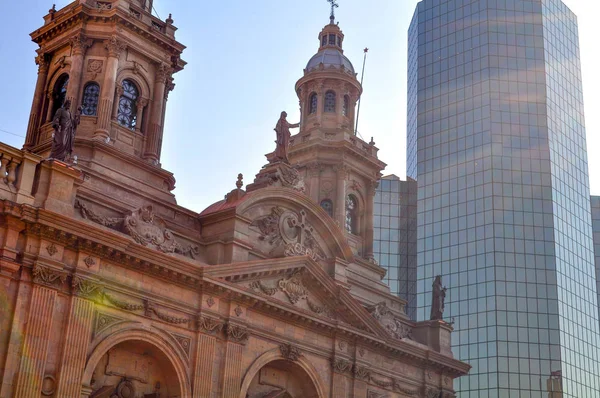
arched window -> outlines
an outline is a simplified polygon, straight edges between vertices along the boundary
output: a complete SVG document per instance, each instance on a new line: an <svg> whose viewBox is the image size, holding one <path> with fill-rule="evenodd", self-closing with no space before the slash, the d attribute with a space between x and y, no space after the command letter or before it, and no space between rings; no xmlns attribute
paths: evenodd
<svg viewBox="0 0 600 398"><path fill-rule="evenodd" d="M346 214L345 225L346 231L353 234L357 234L358 220L358 202L355 196L349 194L346 199Z"/></svg>
<svg viewBox="0 0 600 398"><path fill-rule="evenodd" d="M349 102L349 96L347 95L345 95L343 101L343 106L342 110L343 116L348 116Z"/></svg>
<svg viewBox="0 0 600 398"><path fill-rule="evenodd" d="M327 213L330 217L333 217L333 204L331 200L329 199L325 199L321 201L320 205Z"/></svg>
<svg viewBox="0 0 600 398"><path fill-rule="evenodd" d="M334 91L327 91L325 95L324 110L326 112L330 112L335 113L336 101L336 95Z"/></svg>
<svg viewBox="0 0 600 398"><path fill-rule="evenodd" d="M312 114L317 112L317 110L318 98L316 93L312 93L310 96L309 103L309 114Z"/></svg>
<svg viewBox="0 0 600 398"><path fill-rule="evenodd" d="M66 97L67 89L69 81L69 74L64 74L59 77L54 86L53 91L53 107L51 117L54 117L56 111L62 107L65 101Z"/></svg>
<svg viewBox="0 0 600 398"><path fill-rule="evenodd" d="M136 103L139 96L139 92L135 84L131 80L125 79L122 83L123 93L119 99L117 120L120 125L131 129L135 128L137 121L136 119L137 115L137 107Z"/></svg>
<svg viewBox="0 0 600 398"><path fill-rule="evenodd" d="M82 107L82 114L86 116L97 116L97 111L100 89L99 85L95 82L91 82L85 85L83 92Z"/></svg>

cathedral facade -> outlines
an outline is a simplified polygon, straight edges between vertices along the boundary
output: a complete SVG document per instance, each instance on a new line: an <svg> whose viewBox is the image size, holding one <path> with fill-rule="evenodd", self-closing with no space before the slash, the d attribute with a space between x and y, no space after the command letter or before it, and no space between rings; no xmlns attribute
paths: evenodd
<svg viewBox="0 0 600 398"><path fill-rule="evenodd" d="M277 127L277 150L266 155L268 161L245 190L241 174L231 192L199 214L176 204L173 175L159 166L167 98L174 85L174 74L186 67L171 18L162 21L152 15L152 0L78 0L59 10L51 9L31 38L39 45L37 60L39 70L24 149L20 150L0 143L0 397L184 398L333 397L454 397L453 380L468 373L469 365L454 359L450 347L452 326L442 320L411 322L405 311L406 302L391 294L382 280L386 272L373 259L373 196L385 164L378 159L376 144L364 142L354 134L355 106L362 91L351 62L343 54L344 36L333 17L319 35L319 49L308 63L295 88L301 104L301 122L297 125L288 123L283 112ZM59 110L68 116L76 131L65 159L53 158L55 141L65 133L55 116Z"/></svg>

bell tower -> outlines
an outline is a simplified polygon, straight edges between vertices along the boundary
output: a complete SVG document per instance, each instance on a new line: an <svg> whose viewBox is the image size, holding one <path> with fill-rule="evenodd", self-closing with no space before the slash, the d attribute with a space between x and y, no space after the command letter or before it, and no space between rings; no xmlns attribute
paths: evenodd
<svg viewBox="0 0 600 398"><path fill-rule="evenodd" d="M169 93L174 87L173 74L183 69L185 63L180 57L185 47L174 39L176 28L170 15L164 22L152 14L152 0L78 0L59 10L52 8L44 18L44 25L31 34L32 40L38 44L36 62L39 67L24 149L45 156L49 154L53 130L51 123L54 114L67 99L71 100L71 112L75 113L81 106L81 117L75 138L73 154L77 156L77 165L98 182L102 180L116 182L130 186L134 178L142 191L162 190L164 197L170 197L174 182L172 174L159 168L166 106Z"/></svg>
<svg viewBox="0 0 600 398"><path fill-rule="evenodd" d="M295 85L300 104L301 117L299 133L291 138L289 152L290 162L303 177L308 195L315 201L341 226L356 254L368 260L373 260L373 205L375 190L385 164L377 158L377 149L372 141L367 143L354 134L356 104L362 92L362 87L352 64L344 54L343 47L344 35L335 20L334 12L335 2L332 2L330 21L318 35L319 43L318 51L307 63L304 74Z"/></svg>

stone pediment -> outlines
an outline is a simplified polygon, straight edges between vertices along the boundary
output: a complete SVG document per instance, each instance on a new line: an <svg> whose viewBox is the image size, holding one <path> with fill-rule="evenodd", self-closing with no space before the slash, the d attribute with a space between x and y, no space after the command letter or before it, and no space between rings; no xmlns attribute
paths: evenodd
<svg viewBox="0 0 600 398"><path fill-rule="evenodd" d="M319 318L326 322L333 322L340 326L355 329L375 335L381 338L389 337L385 329L378 324L364 307L344 289L335 284L333 280L327 275L320 265L308 257L301 258L277 259L265 261L258 261L250 263L241 269L232 265L211 267L206 270L209 277L214 277L229 282L255 296L261 298L263 302L286 307L291 311L298 311L310 316Z"/></svg>

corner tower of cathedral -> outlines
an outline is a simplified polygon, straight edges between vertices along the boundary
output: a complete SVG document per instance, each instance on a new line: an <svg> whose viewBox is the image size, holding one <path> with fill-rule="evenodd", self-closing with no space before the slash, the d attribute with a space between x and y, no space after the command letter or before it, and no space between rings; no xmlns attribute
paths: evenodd
<svg viewBox="0 0 600 398"><path fill-rule="evenodd" d="M318 51L307 63L303 77L298 80L295 88L300 101L301 117L299 133L291 139L289 154L290 162L303 176L309 196L323 208L343 229L353 250L362 258L373 262L373 204L376 187L385 164L376 157L378 151L373 142L367 143L355 135L355 119L357 102L363 90L352 63L343 53L344 35L332 15L329 22L318 35L319 43Z"/></svg>
<svg viewBox="0 0 600 398"><path fill-rule="evenodd" d="M104 1L78 0L59 10L52 8L44 18L44 25L31 34L32 40L39 45L36 59L39 69L24 149L46 157L50 150L53 130L51 121L54 115L67 99L71 102L71 113L75 114L81 106L80 124L77 129L73 154L77 156L77 164L99 185L114 187L115 179L126 186L136 187L129 193L134 196L141 191L175 202L170 192L174 187L174 176L159 168L166 106L169 93L174 87L173 74L183 69L186 63L179 58L185 47L174 39L176 28L170 15L164 22L152 15L152 0L116 0ZM140 184L140 180L151 180L152 184Z"/></svg>

